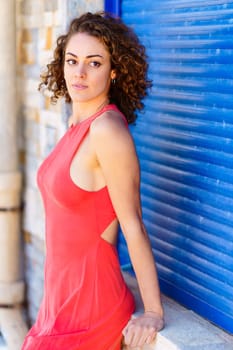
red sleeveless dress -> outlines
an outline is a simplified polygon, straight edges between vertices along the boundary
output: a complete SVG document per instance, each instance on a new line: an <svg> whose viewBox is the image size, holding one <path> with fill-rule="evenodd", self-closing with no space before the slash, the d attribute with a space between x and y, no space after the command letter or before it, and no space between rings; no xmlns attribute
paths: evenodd
<svg viewBox="0 0 233 350"><path fill-rule="evenodd" d="M22 350L120 350L121 336L122 330L129 320L134 309L134 300L123 279L120 268L116 248L101 237L102 233L116 217L106 186L97 191L89 191L79 188L72 180L70 176L70 168L71 162L80 144L88 132L91 122L107 110L117 110L116 105L109 105L79 124L70 127L51 153L41 166L38 172L38 184L42 194L46 216L46 250L44 295L36 322L30 330L25 339Z"/></svg>

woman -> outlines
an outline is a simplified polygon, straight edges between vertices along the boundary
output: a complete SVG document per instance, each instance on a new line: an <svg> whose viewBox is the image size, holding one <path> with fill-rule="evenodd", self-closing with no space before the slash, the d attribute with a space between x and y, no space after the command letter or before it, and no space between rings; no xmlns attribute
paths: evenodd
<svg viewBox="0 0 233 350"><path fill-rule="evenodd" d="M23 350L120 350L123 333L125 342L131 349L153 341L157 333L163 326L163 313L156 270L147 234L142 221L139 188L140 179L138 162L133 141L127 126L136 119L135 110L143 107L141 100L146 94L146 90L152 84L146 79L147 67L144 47L140 44L135 34L119 20L103 13L92 14L87 13L73 20L66 34L58 38L53 61L49 64L40 84L40 89L45 87L52 92L52 100L56 101L60 97L65 97L67 102L72 102L72 115L70 119L70 127L40 168L38 174L38 182L44 202L46 215L46 242L45 285L44 296L35 325L30 329L23 346ZM144 314L130 321L134 308L134 300L123 279L120 269L115 245L117 237L118 223L121 225L138 282L145 310Z"/></svg>

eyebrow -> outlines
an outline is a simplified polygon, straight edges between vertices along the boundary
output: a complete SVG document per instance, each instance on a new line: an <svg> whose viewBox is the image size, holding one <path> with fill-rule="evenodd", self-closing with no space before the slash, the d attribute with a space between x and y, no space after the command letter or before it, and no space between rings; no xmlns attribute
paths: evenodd
<svg viewBox="0 0 233 350"><path fill-rule="evenodd" d="M90 55L86 56L86 58L90 58L97 57L103 58L103 56L98 54L92 54L94 55ZM76 58L78 58L78 56L70 52L67 52L66 55L70 55Z"/></svg>

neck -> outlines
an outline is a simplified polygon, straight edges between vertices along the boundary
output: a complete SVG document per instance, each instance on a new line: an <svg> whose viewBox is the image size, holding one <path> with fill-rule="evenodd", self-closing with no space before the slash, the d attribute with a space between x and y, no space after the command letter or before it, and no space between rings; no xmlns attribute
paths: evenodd
<svg viewBox="0 0 233 350"><path fill-rule="evenodd" d="M104 107L109 104L109 100L110 99L106 98L105 99L94 104L86 103L73 103L72 109L73 111L71 118L72 122L74 125L79 123L83 121L93 115L99 111Z"/></svg>

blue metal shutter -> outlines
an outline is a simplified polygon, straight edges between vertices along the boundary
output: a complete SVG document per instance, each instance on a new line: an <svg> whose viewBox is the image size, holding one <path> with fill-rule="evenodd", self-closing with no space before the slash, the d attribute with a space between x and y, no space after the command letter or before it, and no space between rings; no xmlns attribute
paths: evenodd
<svg viewBox="0 0 233 350"><path fill-rule="evenodd" d="M114 15L120 16L121 12L121 1L119 0L104 0L104 9L105 11Z"/></svg>
<svg viewBox="0 0 233 350"><path fill-rule="evenodd" d="M145 113L139 116L136 127L132 130L141 164L142 178L142 199L144 220L150 236L158 267L161 286L163 292L227 330L233 334L233 95L233 1L209 0L168 0L152 1L122 0L122 17L125 22L133 27L147 48L150 65L150 76L153 80L154 86L147 100Z"/></svg>

